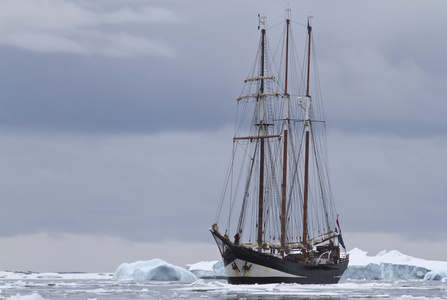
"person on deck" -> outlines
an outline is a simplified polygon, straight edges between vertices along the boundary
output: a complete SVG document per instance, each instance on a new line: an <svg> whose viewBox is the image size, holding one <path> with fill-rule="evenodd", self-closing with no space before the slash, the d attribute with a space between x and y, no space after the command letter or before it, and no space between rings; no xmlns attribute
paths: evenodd
<svg viewBox="0 0 447 300"><path fill-rule="evenodd" d="M234 236L235 241L234 242L235 245L239 245L240 240L240 236L239 233L235 233L237 234Z"/></svg>

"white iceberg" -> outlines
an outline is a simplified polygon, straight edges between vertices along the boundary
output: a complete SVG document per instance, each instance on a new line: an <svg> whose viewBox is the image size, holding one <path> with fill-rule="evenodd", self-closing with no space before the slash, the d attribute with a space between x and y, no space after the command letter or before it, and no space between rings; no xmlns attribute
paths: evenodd
<svg viewBox="0 0 447 300"><path fill-rule="evenodd" d="M371 263L376 264L384 263L404 265L408 265L417 266L432 270L440 268L447 269L447 262L437 261L432 261L413 257L403 254L399 251L395 250L388 251L384 250L380 252L375 256L367 256L367 252L357 248L352 249L354 250L349 251L350 257L350 266L364 266Z"/></svg>
<svg viewBox="0 0 447 300"><path fill-rule="evenodd" d="M375 256L367 256L367 252L355 248L349 252L350 256L350 263L342 278L347 279L387 280L396 280L400 279L404 280L413 279L436 280L446 280L447 276L447 262L437 261L432 261L416 258L403 254L396 250L389 251L383 250Z"/></svg>
<svg viewBox="0 0 447 300"><path fill-rule="evenodd" d="M440 281L447 282L447 269L446 271L434 270L436 271L431 271L425 274L424 279L425 280Z"/></svg>
<svg viewBox="0 0 447 300"><path fill-rule="evenodd" d="M191 282L197 280L197 277L189 271L185 269L168 263L160 259L154 259L147 261L139 261L131 263L123 263L118 267L113 276L113 280L124 280L147 281L184 281Z"/></svg>
<svg viewBox="0 0 447 300"><path fill-rule="evenodd" d="M224 265L222 261L202 261L204 262L200 262L193 264L191 264L187 265L187 270L188 270L194 274L199 278L204 279L221 279L226 278Z"/></svg>
<svg viewBox="0 0 447 300"><path fill-rule="evenodd" d="M16 296L11 296L5 299L8 300L46 300L43 297L36 293L34 293L30 295L26 295L22 296L20 294L14 295Z"/></svg>

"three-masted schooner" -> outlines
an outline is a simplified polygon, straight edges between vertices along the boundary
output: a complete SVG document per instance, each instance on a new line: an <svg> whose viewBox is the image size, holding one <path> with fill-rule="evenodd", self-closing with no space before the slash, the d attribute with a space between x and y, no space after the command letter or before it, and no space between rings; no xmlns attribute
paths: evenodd
<svg viewBox="0 0 447 300"><path fill-rule="evenodd" d="M292 66L299 63L293 38L289 8L286 12L284 35L280 42L283 46L278 48L280 63L271 58L265 16L259 16L260 41L257 56L249 77L245 81L244 93L237 98L238 110L231 161L216 220L210 230L217 244L223 259L228 282L232 284L279 283L325 284L338 282L348 265L349 257L346 253L328 179L327 158L325 154L324 133L325 125L320 98L319 84L311 78L312 71L317 76L316 68L312 68L313 52L311 17L307 23L307 33L302 68ZM224 234L219 232L218 223L223 207L228 204L229 210L227 226ZM236 208L241 208L239 215L233 213ZM311 82L316 88L314 92L310 90ZM232 228L233 221L238 227Z"/></svg>

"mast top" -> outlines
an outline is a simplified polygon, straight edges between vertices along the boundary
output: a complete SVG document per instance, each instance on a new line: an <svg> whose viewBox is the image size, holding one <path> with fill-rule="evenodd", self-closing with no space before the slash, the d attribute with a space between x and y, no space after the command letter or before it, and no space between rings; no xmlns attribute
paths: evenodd
<svg viewBox="0 0 447 300"><path fill-rule="evenodd" d="M311 27L311 21L313 17L312 15L312 11L309 12L308 21L308 28Z"/></svg>
<svg viewBox="0 0 447 300"><path fill-rule="evenodd" d="M262 17L259 13L258 16L259 21L258 30L261 28L261 24L262 25L262 29L265 30L266 24L266 17L264 12L262 15Z"/></svg>
<svg viewBox="0 0 447 300"><path fill-rule="evenodd" d="M290 20L290 15L291 11L290 6L290 2L287 3L286 14L286 19L289 20Z"/></svg>

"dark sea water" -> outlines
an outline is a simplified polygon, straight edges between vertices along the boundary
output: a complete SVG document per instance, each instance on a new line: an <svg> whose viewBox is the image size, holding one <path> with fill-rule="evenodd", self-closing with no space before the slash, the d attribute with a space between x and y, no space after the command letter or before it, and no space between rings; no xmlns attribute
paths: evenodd
<svg viewBox="0 0 447 300"><path fill-rule="evenodd" d="M37 276L24 276L20 277L4 276L0 279L0 298L16 300L65 299L184 299L447 299L447 282L433 281L345 281L335 285L307 285L285 284L249 285L230 286L223 280L201 280L191 283L167 282L151 282L113 281L109 273L95 278L80 275L75 278L67 278L71 276Z"/></svg>

